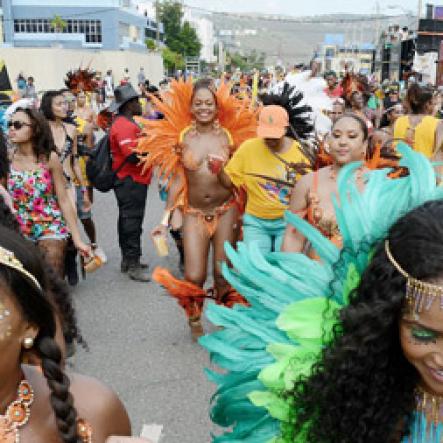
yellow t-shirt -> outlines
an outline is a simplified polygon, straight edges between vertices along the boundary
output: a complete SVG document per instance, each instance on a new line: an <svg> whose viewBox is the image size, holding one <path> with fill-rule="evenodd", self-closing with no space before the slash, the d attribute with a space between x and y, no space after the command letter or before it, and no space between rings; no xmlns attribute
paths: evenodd
<svg viewBox="0 0 443 443"><path fill-rule="evenodd" d="M397 119L394 126L394 139L401 139L410 144L411 140L407 140L407 137L413 135L413 149L424 154L427 158L431 158L433 156L434 152L435 139L437 127L440 120L432 116L425 116L415 128L413 131L410 131L410 123L408 115L402 116Z"/></svg>
<svg viewBox="0 0 443 443"><path fill-rule="evenodd" d="M277 181L293 182L295 177L289 177L285 163L278 159L265 144L262 138L255 138L246 141L238 148L225 168L225 172L229 176L236 187L244 187L247 193L247 200L246 213L262 219L277 219L282 217L289 204L292 188L286 184ZM278 155L287 162L310 164L301 151L299 143L295 141L287 152Z"/></svg>

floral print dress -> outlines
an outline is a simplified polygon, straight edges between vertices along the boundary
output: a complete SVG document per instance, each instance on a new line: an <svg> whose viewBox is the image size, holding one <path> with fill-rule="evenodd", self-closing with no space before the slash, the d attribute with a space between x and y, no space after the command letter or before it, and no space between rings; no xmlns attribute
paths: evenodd
<svg viewBox="0 0 443 443"><path fill-rule="evenodd" d="M48 168L44 163L40 163L37 169L33 170L19 170L15 169L11 166L8 181L8 190L12 197L17 219L20 225L22 233L28 238L34 241L46 239L66 239L69 233L56 197L52 176Z"/></svg>

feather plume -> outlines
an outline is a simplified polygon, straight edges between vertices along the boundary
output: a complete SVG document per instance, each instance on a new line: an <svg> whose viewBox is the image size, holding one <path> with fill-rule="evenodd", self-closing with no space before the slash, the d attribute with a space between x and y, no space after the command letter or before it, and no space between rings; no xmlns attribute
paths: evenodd
<svg viewBox="0 0 443 443"><path fill-rule="evenodd" d="M368 171L364 192L359 192L354 175L361 164L352 164L344 167L338 178L339 199L334 202L336 217L345 246L338 262L338 249L304 220L292 214L287 214L287 220L311 242L322 261L314 261L302 254L274 253L263 255L256 246L239 243L237 252L231 247L225 248L232 267L223 266L224 277L249 301L250 307L237 306L231 311L215 305L208 306L207 316L213 323L223 326L223 330L200 339L200 343L209 351L213 362L226 372L222 374L208 372L209 378L217 384L218 388L213 398L211 417L214 422L227 429L222 435L213 437L213 442L234 443L289 443L305 441L302 436L294 436L291 418L296 411L291 410L290 398L287 394L296 378L310 373L311 368L331 334L339 309L349 301L349 294L357 285L370 260L372 247L385 237L390 227L402 215L427 201L443 198L443 188L436 185L436 177L432 166L426 158L400 142L398 150L401 155L399 166L408 170L409 175L393 180L389 176L390 169Z"/></svg>

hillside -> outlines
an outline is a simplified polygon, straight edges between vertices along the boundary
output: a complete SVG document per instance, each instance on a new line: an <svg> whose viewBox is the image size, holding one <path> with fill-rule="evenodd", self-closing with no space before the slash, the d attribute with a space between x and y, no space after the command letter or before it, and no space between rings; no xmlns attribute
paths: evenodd
<svg viewBox="0 0 443 443"><path fill-rule="evenodd" d="M214 23L216 31L229 30L240 32L247 30L255 30L257 35L237 35L232 37L228 36L223 37L227 45L235 50L246 53L255 49L259 52L265 52L267 56L267 64L274 64L279 59L285 64L291 64L299 62L307 62L312 56L315 50L324 40L325 34L335 34L340 33L344 35L345 43L373 43L379 30L383 30L390 24L398 23L402 26L406 25L415 19L406 16L393 18L384 16L382 17L355 15L328 15L296 18L279 16L271 17L252 12L250 16L240 16L220 14L213 14L209 17Z"/></svg>

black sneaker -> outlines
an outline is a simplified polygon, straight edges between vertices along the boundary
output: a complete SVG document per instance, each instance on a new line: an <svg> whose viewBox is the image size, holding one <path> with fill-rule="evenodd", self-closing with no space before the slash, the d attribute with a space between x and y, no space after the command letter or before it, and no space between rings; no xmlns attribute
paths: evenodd
<svg viewBox="0 0 443 443"><path fill-rule="evenodd" d="M126 259L122 259L121 261L121 265L120 269L122 273L127 273L129 269L129 263ZM140 262L139 265L142 269L148 269L149 267L149 265L145 263Z"/></svg>
<svg viewBox="0 0 443 443"><path fill-rule="evenodd" d="M150 282L150 276L146 269L146 267L144 268L139 264L130 264L128 267L128 274L129 278L135 281L144 282Z"/></svg>

